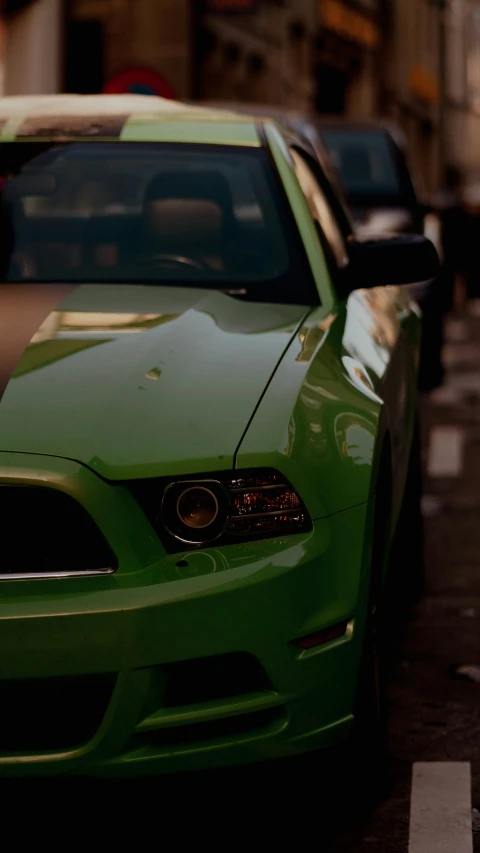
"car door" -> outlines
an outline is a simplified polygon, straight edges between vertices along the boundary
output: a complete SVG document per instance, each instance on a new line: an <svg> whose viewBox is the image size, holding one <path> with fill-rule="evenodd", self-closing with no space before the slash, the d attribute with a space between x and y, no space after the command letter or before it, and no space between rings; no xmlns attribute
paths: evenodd
<svg viewBox="0 0 480 853"><path fill-rule="evenodd" d="M344 325L342 341L343 353L342 360L353 381L360 381L381 399L384 406L391 442L394 485L394 493L401 494L408 464L409 452L416 403L414 354L416 350L415 337L418 333L418 319L406 291L398 287L355 290L341 305L336 323L343 317ZM307 201L324 252L332 282L339 294L342 271L348 263L348 240L329 203L318 179L319 166L300 145L290 144L290 153L298 181Z"/></svg>

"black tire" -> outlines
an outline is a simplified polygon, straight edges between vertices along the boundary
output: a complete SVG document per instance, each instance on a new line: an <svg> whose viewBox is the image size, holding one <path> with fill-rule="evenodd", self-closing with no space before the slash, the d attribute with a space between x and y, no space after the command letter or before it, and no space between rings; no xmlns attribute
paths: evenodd
<svg viewBox="0 0 480 853"><path fill-rule="evenodd" d="M404 495L390 554L389 581L389 606L393 616L400 620L417 604L425 589L425 583L423 521L421 509L422 484L421 443L419 424L416 418Z"/></svg>
<svg viewBox="0 0 480 853"><path fill-rule="evenodd" d="M360 785L364 786L363 801L374 801L384 788L387 776L388 764L388 700L387 696L388 646L384 639L383 608L371 598L369 604L363 649L354 707L355 724L348 746L350 753L349 760L351 777L358 790Z"/></svg>
<svg viewBox="0 0 480 853"><path fill-rule="evenodd" d="M445 311L442 291L445 286L441 275L428 289L426 298L421 305L423 315L420 351L420 360L418 380L419 391L429 392L442 385L444 377L444 368L442 360L443 338L443 324Z"/></svg>

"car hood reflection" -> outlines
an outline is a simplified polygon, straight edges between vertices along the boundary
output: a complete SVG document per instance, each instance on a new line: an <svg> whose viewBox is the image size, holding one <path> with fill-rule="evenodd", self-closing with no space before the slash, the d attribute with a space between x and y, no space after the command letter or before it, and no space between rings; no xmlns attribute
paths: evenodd
<svg viewBox="0 0 480 853"><path fill-rule="evenodd" d="M241 302L223 293L195 289L131 286L88 286L78 286L31 332L30 341L7 384L0 405L0 449L60 456L81 461L108 479L193 473L231 468L236 449L265 388L308 310L304 307Z"/></svg>

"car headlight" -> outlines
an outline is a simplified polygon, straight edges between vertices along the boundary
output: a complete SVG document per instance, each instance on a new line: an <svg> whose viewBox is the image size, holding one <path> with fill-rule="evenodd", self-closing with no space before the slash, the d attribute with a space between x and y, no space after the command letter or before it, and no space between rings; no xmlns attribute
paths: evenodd
<svg viewBox="0 0 480 853"><path fill-rule="evenodd" d="M229 511L228 493L221 483L215 480L203 481L181 481L169 484L164 491L161 503L161 520L168 533L176 539L186 543L195 544L216 540L223 532L228 523Z"/></svg>
<svg viewBox="0 0 480 853"><path fill-rule="evenodd" d="M212 490L204 486L190 486L179 495L177 502L176 513L179 520L183 525L193 529L204 529L214 524L219 514L219 507L217 498Z"/></svg>
<svg viewBox="0 0 480 853"><path fill-rule="evenodd" d="M186 547L207 546L211 543L220 544L230 544L234 542L272 537L303 532L311 529L310 517L300 497L288 481L278 472L270 470L264 471L253 471L222 473L210 479L190 478L166 483L161 481L138 481L130 487L150 518L167 550L174 552Z"/></svg>

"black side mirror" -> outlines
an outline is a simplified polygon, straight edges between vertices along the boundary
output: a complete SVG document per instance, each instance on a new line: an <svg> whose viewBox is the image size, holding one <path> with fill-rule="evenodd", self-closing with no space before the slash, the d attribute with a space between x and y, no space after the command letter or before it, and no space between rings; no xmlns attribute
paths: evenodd
<svg viewBox="0 0 480 853"><path fill-rule="evenodd" d="M427 281L437 278L440 267L439 260L435 247L431 241L421 235L402 234L387 236L369 236L362 240L355 240L351 242L349 250L349 263L344 272L344 286L347 293L357 289L391 285L409 284Z"/></svg>

